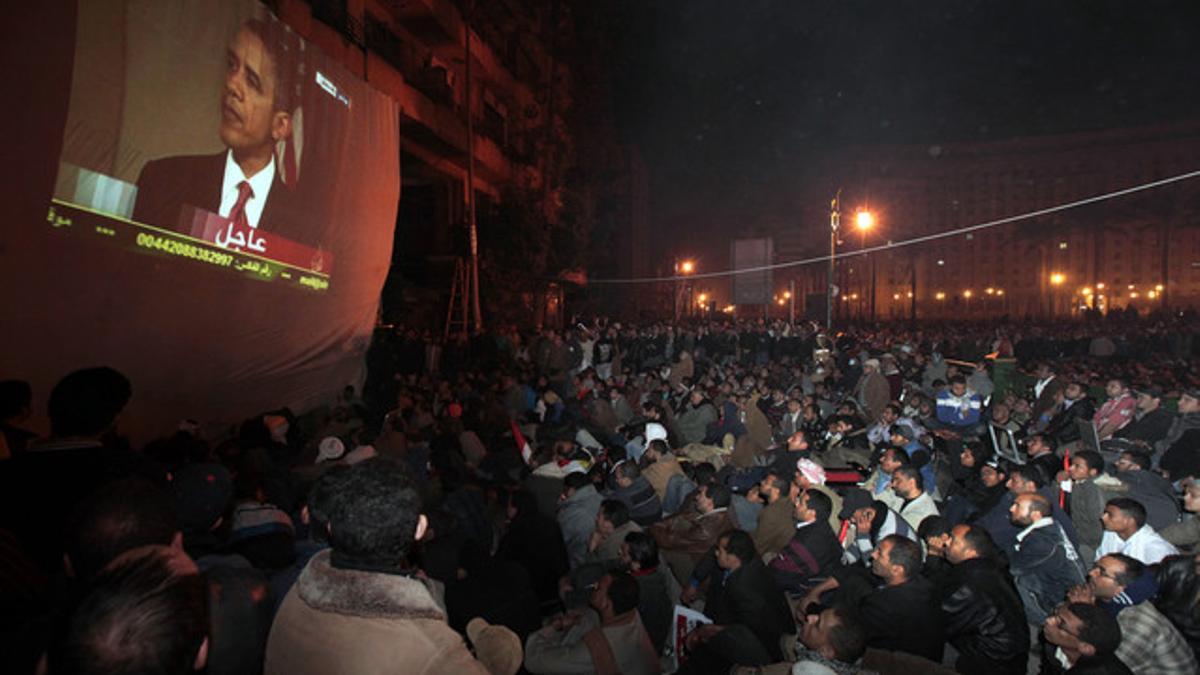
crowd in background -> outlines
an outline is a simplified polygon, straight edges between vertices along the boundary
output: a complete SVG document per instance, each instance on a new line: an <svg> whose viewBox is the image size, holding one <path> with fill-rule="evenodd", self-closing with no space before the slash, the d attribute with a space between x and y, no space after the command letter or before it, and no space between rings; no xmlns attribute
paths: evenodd
<svg viewBox="0 0 1200 675"><path fill-rule="evenodd" d="M334 386L328 405L300 414L284 409L257 412L222 434L203 422L183 421L175 434L135 448L121 435L120 415L137 386L108 367L72 371L46 394L49 434L26 429L36 393L18 379L0 382L0 637L5 672L180 673L476 672L513 673L791 672L796 673L1196 673L1200 645L1200 519L1200 370L1193 368L1197 322L1182 315L1055 325L877 324L827 333L814 324L756 320L632 324L591 317L564 331L511 328L443 343L404 327L380 332L368 355L368 379L362 388ZM679 632L680 607L694 611L686 636Z"/></svg>

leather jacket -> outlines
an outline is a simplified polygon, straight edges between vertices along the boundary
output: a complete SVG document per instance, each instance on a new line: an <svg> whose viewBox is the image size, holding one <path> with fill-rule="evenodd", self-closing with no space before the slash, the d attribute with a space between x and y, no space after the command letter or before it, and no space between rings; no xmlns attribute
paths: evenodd
<svg viewBox="0 0 1200 675"><path fill-rule="evenodd" d="M973 660L982 659L996 664L1007 663L1017 655L1023 660L1029 648L1029 632L1022 603L1006 572L995 563L982 557L955 564L948 576L942 603L947 638L962 655Z"/></svg>

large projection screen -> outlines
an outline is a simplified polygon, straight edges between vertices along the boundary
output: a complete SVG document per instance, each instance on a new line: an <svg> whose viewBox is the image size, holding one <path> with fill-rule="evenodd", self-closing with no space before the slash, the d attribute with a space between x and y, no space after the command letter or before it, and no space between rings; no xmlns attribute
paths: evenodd
<svg viewBox="0 0 1200 675"><path fill-rule="evenodd" d="M398 105L293 32L257 2L78 0L73 23L73 60L42 64L71 74L57 85L70 91L34 90L29 100L46 108L25 115L28 136L14 143L20 165L32 172L18 184L42 189L40 197L23 196L4 227L0 274L9 324L0 353L0 379L23 378L34 384L36 409L43 411L50 388L63 374L84 366L109 365L131 377L135 394L120 427L140 439L171 430L183 417L223 425L285 404L301 411L360 378L391 251L399 194ZM50 136L40 123L56 125L59 143L38 141Z"/></svg>

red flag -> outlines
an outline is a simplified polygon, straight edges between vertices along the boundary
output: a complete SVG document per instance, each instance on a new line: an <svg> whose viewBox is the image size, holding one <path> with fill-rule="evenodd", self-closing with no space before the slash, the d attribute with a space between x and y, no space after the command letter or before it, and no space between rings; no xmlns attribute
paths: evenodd
<svg viewBox="0 0 1200 675"><path fill-rule="evenodd" d="M532 457L532 450L530 445L524 437L514 419L510 421L513 437L521 457L526 464L530 464Z"/></svg>

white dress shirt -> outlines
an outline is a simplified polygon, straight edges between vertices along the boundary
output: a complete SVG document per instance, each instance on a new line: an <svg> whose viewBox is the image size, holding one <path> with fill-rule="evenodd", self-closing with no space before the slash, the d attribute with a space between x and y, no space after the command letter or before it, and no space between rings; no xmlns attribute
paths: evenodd
<svg viewBox="0 0 1200 675"><path fill-rule="evenodd" d="M273 155L268 165L251 177L247 178L229 150L227 154L222 186L219 215L228 218L239 196L238 185L244 180L250 184L252 195L247 202L245 208L248 223L251 228L257 228L263 212L275 175L275 161Z"/></svg>

